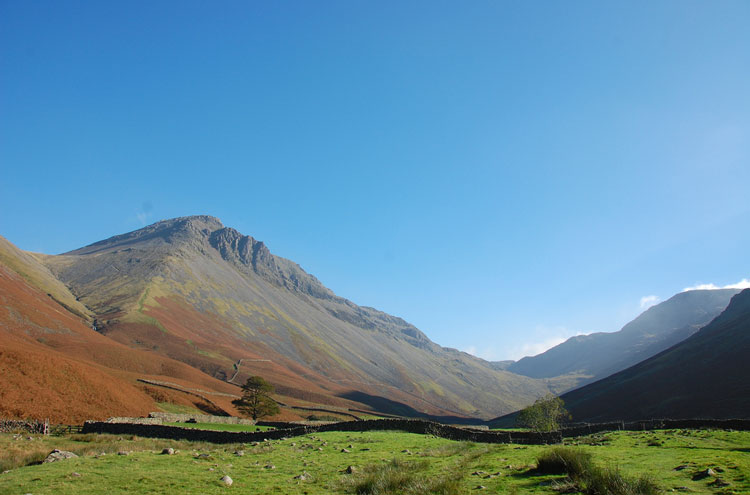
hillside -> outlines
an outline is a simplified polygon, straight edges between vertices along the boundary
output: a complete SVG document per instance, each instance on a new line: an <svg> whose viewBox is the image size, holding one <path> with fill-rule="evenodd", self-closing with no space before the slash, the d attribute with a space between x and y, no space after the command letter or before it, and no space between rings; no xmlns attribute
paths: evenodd
<svg viewBox="0 0 750 495"><path fill-rule="evenodd" d="M272 254L263 243L229 228L213 217L199 216L167 220L57 256L39 256L45 264L93 314L98 331L123 345L181 361L219 380L228 380L240 369L233 382L240 383L251 373L267 377L283 395L309 402L345 407L355 403L391 413L489 417L519 408L549 390L543 382L490 367L485 361L455 350L440 347L406 321L371 308L359 306L336 295L295 263Z"/></svg>
<svg viewBox="0 0 750 495"><path fill-rule="evenodd" d="M0 376L0 417L21 417L48 418L54 422L77 423L87 419L102 419L116 415L143 415L158 409L157 400L199 408L210 408L210 404L187 394L146 386L137 379L165 380L191 388L207 389L225 393L236 393L236 388L213 378L183 363L143 350L136 350L108 338L94 331L88 318L90 312L33 256L21 251L2 238L0 265ZM230 410L230 400L224 396L215 396L213 401Z"/></svg>
<svg viewBox="0 0 750 495"><path fill-rule="evenodd" d="M750 297L750 288L734 296L725 311L688 339L653 357L626 370L562 396L575 421L588 421L633 420L655 418L750 418Z"/></svg>
<svg viewBox="0 0 750 495"><path fill-rule="evenodd" d="M559 392L572 389L605 377L634 365L682 341L692 335L718 315L726 308L730 298L740 291L734 289L696 290L680 293L667 300L648 309L616 333L597 333L573 337L541 354L531 357L526 357L506 367L508 371L535 378L552 378L565 385ZM567 383L563 381L562 377L568 377Z"/></svg>

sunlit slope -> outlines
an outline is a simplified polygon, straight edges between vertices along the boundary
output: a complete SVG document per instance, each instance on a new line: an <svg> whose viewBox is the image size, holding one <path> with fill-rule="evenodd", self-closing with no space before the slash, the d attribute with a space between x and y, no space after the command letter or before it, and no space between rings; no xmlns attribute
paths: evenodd
<svg viewBox="0 0 750 495"><path fill-rule="evenodd" d="M365 404L398 408L404 405L429 414L493 416L523 406L548 390L541 381L490 368L486 362L461 352L440 347L404 320L338 297L293 262L273 255L263 243L222 225L216 218L201 216L168 220L58 256L45 258L47 264L95 314L106 335L129 345L152 349L196 367L222 379L235 374L233 365L242 359L239 380L249 372L264 372L291 395L310 393L354 399Z"/></svg>
<svg viewBox="0 0 750 495"><path fill-rule="evenodd" d="M26 252L18 248L0 235L0 263L15 272L31 285L39 289L71 312L87 319L91 318L91 312L72 295L67 287L52 274L47 267L40 263L35 254Z"/></svg>
<svg viewBox="0 0 750 495"><path fill-rule="evenodd" d="M598 333L572 337L565 342L537 356L524 358L506 368L512 372L536 378L570 377L567 387L573 388L595 381L632 366L688 338L722 312L727 306L731 297L740 291L735 289L699 290L682 292L663 302L648 309L616 333Z"/></svg>
<svg viewBox="0 0 750 495"><path fill-rule="evenodd" d="M684 341L661 353L628 369L562 396L576 421L633 420L655 418L750 418L750 289L746 289L732 298L728 307L709 324Z"/></svg>
<svg viewBox="0 0 750 495"><path fill-rule="evenodd" d="M101 419L116 415L142 415L157 409L153 398L146 393L146 387L136 380L140 378L168 381L192 388L199 388L226 393L236 393L236 387L209 376L183 363L152 352L133 349L93 331L90 321L79 314L89 312L82 306L73 313L75 298L61 283L55 284L46 268L32 258L8 243L10 249L4 249L5 258L0 262L0 388L0 416L48 418L55 422L80 422L87 419ZM231 410L230 399L218 396L214 401ZM175 393L171 399L193 401L188 395ZM35 278L21 274L43 274ZM58 290L53 298L49 289ZM29 282L36 281L41 288Z"/></svg>

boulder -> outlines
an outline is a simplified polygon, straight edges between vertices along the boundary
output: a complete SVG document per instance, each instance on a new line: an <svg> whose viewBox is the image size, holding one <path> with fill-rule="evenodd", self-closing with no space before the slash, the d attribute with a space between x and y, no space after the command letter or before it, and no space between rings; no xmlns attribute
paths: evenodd
<svg viewBox="0 0 750 495"><path fill-rule="evenodd" d="M43 460L43 463L47 463L54 462L65 459L74 458L79 457L72 452L55 449Z"/></svg>

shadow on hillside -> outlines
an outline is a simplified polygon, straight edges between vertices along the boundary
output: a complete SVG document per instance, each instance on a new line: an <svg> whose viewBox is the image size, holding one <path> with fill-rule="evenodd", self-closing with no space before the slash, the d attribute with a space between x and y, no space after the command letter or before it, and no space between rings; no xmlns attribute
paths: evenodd
<svg viewBox="0 0 750 495"><path fill-rule="evenodd" d="M424 419L446 424L453 424L476 425L484 424L483 420L476 418L471 418L456 416L439 416L429 415L419 411L406 404L389 399L384 397L372 395L359 391L351 391L339 395L339 397L361 403L369 406L376 411L387 414L411 418L415 418Z"/></svg>

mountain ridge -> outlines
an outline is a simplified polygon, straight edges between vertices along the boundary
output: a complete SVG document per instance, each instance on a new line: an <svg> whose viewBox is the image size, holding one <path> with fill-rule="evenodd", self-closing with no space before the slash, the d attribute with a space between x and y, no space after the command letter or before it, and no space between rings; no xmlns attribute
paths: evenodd
<svg viewBox="0 0 750 495"><path fill-rule="evenodd" d="M550 378L579 375L573 382L573 388L593 382L634 365L689 337L723 311L729 303L730 298L738 293L740 289L718 289L714 290L697 290L681 292L662 302L649 308L616 332L609 333L601 332L571 337L566 341L536 356L524 358L507 366L508 371L536 378Z"/></svg>
<svg viewBox="0 0 750 495"><path fill-rule="evenodd" d="M212 216L193 216L160 221L136 231L112 237L57 256L43 256L44 263L96 314L103 333L127 345L153 348L171 358L186 361L216 377L226 375L241 354L238 349L256 349L262 353L274 353L277 361L288 368L297 363L317 374L334 395L342 396L357 391L374 398L387 387L389 397L432 414L477 415L487 416L522 405L549 391L546 383L494 369L479 358L434 344L423 332L401 318L367 307L359 306L327 289L319 280L292 261L273 255L264 243L224 225ZM195 328L189 321L202 318L206 321L202 328ZM296 386L300 396L312 385ZM291 378L280 385L295 390Z"/></svg>
<svg viewBox="0 0 750 495"><path fill-rule="evenodd" d="M563 399L576 421L588 421L633 420L659 418L698 418L729 419L750 417L750 367L746 366L750 353L750 289L746 289L733 296L725 310L697 332L681 342L644 361L604 379L563 395Z"/></svg>

